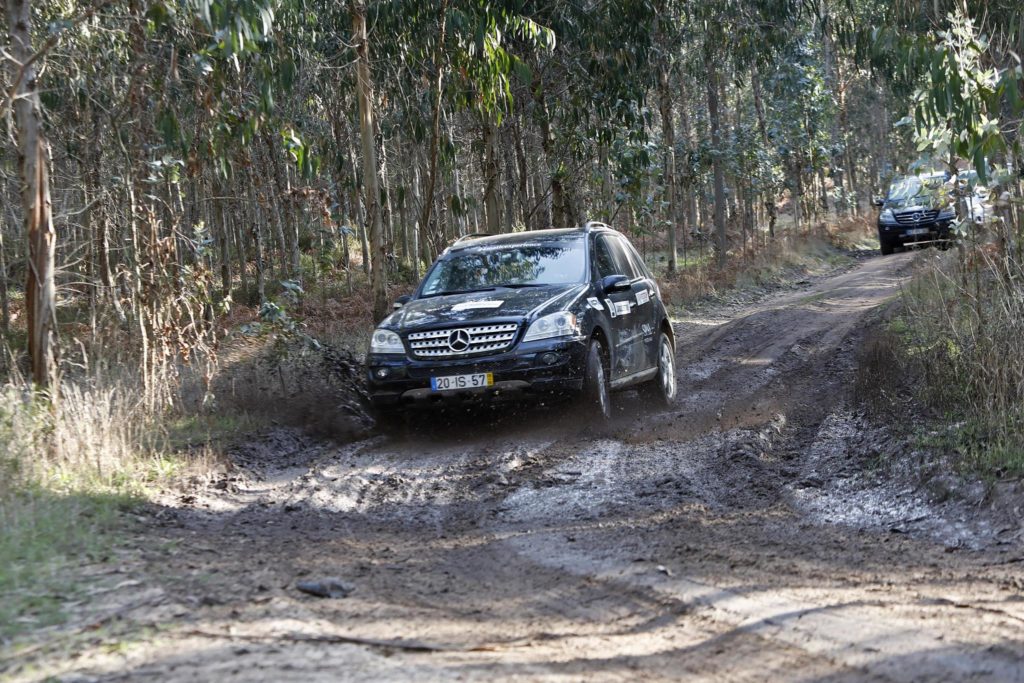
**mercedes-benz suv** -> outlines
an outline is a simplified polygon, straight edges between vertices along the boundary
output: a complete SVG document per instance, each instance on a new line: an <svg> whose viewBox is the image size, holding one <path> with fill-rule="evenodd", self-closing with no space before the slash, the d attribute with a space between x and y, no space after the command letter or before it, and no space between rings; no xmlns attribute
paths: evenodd
<svg viewBox="0 0 1024 683"><path fill-rule="evenodd" d="M897 179L891 184L886 198L875 202L881 209L878 219L878 231L881 254L886 255L892 254L896 248L907 244L937 242L944 245L950 238L950 224L955 218L955 208L944 195L942 190L945 179L942 175L910 176Z"/></svg>
<svg viewBox="0 0 1024 683"><path fill-rule="evenodd" d="M373 332L366 363L371 400L381 413L393 415L415 406L563 395L575 395L587 412L607 418L611 413L611 391L639 385L644 394L664 405L672 402L676 394L674 334L656 281L626 237L603 224L588 223L585 228L533 231L491 236L466 236L449 247L430 268L413 294L399 299L395 310Z"/></svg>

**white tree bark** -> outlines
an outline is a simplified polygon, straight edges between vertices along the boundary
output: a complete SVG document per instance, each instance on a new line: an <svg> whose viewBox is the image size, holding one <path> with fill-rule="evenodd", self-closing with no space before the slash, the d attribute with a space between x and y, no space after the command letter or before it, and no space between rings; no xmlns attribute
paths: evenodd
<svg viewBox="0 0 1024 683"><path fill-rule="evenodd" d="M370 262L370 273L374 315L378 321L388 313L386 270L387 262L383 244L383 227L380 202L380 182L374 138L373 103L373 88L369 64L369 47L367 35L364 0L353 0L351 10L353 26L353 35L356 42L357 62L358 99L363 160L363 182L369 230Z"/></svg>
<svg viewBox="0 0 1024 683"><path fill-rule="evenodd" d="M31 0L7 0L5 9L9 29L10 47L8 66L15 89L14 109L17 132L22 201L29 256L26 296L28 346L33 380L38 387L55 392L57 343L55 311L55 288L54 279L56 238L52 218L48 173L49 149L41 124L41 107L37 89L37 72L35 67L31 39Z"/></svg>

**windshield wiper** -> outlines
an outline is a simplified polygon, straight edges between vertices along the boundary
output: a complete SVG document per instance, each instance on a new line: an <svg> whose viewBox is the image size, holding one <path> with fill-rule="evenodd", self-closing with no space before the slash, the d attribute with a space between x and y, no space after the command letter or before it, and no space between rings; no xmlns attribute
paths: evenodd
<svg viewBox="0 0 1024 683"><path fill-rule="evenodd" d="M521 288L541 287L545 286L544 284L534 283L509 283L497 285L497 287L514 289Z"/></svg>
<svg viewBox="0 0 1024 683"><path fill-rule="evenodd" d="M481 288L459 290L449 290L431 293L423 295L421 298L425 298L450 295L463 294L478 292L494 291L496 287L483 287Z"/></svg>

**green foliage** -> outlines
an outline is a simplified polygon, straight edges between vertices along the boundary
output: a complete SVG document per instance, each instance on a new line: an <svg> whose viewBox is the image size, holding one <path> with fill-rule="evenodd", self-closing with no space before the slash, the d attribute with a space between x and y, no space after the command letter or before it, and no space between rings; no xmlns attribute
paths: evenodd
<svg viewBox="0 0 1024 683"><path fill-rule="evenodd" d="M108 558L115 544L117 528L121 522L119 511L133 504L144 486L160 477L153 467L159 460L147 452L158 429L138 417L139 402L107 388L65 386L59 414L54 412L48 403L15 384L0 385L0 640L22 631L60 622L64 604L75 600L81 593L75 574L83 565Z"/></svg>
<svg viewBox="0 0 1024 683"><path fill-rule="evenodd" d="M976 19L960 5L944 18L945 28L931 33L912 34L899 40L893 27L879 28L874 33L874 54L886 56L888 66L900 81L914 84L913 108L905 123L913 123L916 134L916 145L924 160L948 164L957 158L969 160L984 182L990 170L987 160L999 153L1006 151L1009 145L1019 146L1019 141L1004 135L1002 120L1024 114L1024 101L1021 96L1022 69L1019 56L1012 51L995 54L989 41L981 32Z"/></svg>
<svg viewBox="0 0 1024 683"><path fill-rule="evenodd" d="M57 624L63 620L65 604L84 597L86 586L78 581L75 572L83 565L108 559L116 540L115 531L120 522L119 511L133 503L133 498L118 493L98 492L55 493L45 488L30 484L0 500L0 639L10 638L23 631Z"/></svg>

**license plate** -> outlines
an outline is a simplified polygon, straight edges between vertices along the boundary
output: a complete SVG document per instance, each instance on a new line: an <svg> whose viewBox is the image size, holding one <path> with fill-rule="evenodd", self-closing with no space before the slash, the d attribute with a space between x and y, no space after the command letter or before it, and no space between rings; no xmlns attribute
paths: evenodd
<svg viewBox="0 0 1024 683"><path fill-rule="evenodd" d="M917 228L915 229L910 229L906 231L906 234L912 236L929 234L929 228Z"/></svg>
<svg viewBox="0 0 1024 683"><path fill-rule="evenodd" d="M447 391L489 387L494 384L493 373L480 373L478 374L456 375L452 376L436 377L431 378L431 387L432 391Z"/></svg>

